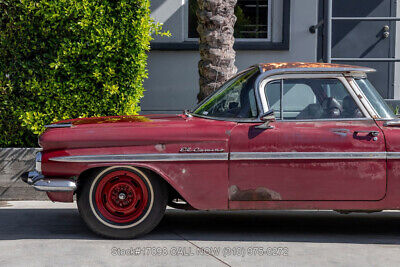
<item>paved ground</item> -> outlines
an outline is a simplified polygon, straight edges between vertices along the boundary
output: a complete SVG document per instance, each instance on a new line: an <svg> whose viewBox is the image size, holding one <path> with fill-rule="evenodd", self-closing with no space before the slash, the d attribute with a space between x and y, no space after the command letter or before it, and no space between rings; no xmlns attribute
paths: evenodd
<svg viewBox="0 0 400 267"><path fill-rule="evenodd" d="M330 266L334 265L349 266L397 266L400 262L400 212L387 212L372 214L360 214L342 215L329 211L311 212L306 211L252 212L205 212L169 210L158 228L148 235L137 240L104 240L89 232L81 221L75 204L54 203L43 201L0 202L0 266L18 265L23 266L41 266L64 265L87 266L97 264L112 266L260 266L268 265L301 266ZM268 253L282 254L273 256ZM249 255L254 253L263 255Z"/></svg>

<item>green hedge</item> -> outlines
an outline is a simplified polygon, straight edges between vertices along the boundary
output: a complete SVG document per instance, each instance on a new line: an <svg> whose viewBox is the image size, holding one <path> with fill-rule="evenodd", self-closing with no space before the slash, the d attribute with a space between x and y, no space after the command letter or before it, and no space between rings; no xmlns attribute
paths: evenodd
<svg viewBox="0 0 400 267"><path fill-rule="evenodd" d="M160 25L153 22L150 17L149 0L0 0L0 147L15 146L36 146L36 136L44 130L43 126L58 120L81 117L110 115L137 114L139 107L138 103L143 95L142 81L147 77L146 62L152 33L162 34Z"/></svg>

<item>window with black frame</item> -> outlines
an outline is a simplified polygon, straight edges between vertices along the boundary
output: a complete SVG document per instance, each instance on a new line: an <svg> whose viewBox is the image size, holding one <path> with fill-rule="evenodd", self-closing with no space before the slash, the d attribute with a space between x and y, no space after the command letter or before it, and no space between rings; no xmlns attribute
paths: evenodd
<svg viewBox="0 0 400 267"><path fill-rule="evenodd" d="M237 18L234 29L234 37L238 39L258 39L269 40L271 35L270 30L271 27L270 22L270 4L271 0L238 0L235 9L235 14ZM198 38L197 25L198 25L197 20L196 11L198 7L197 0L189 0L188 38Z"/></svg>

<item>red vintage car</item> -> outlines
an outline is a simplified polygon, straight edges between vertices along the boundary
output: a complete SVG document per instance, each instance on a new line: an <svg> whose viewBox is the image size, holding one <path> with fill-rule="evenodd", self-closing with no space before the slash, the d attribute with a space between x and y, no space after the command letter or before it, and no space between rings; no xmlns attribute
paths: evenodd
<svg viewBox="0 0 400 267"><path fill-rule="evenodd" d="M335 210L343 212L360 211L400 210L400 122L365 76L374 69L346 65L315 63L270 63L255 65L239 73L191 111L178 115L131 116L73 119L49 125L38 141L43 150L37 154L35 171L23 175L22 179L38 190L46 191L52 201L72 202L75 193L80 214L90 229L103 236L115 238L133 238L150 231L161 221L167 205L175 208L205 210L265 210L288 209Z"/></svg>

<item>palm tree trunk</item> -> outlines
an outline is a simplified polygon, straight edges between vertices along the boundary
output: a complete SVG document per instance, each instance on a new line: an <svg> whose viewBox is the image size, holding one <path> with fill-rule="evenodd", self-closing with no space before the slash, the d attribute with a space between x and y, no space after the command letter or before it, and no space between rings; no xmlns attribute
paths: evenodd
<svg viewBox="0 0 400 267"><path fill-rule="evenodd" d="M237 69L235 65L235 52L233 48L234 40L234 25L236 21L236 17L234 14L234 10L237 0L197 0L199 7L197 11L198 25L197 30L199 34L200 38L199 50L201 59L198 64L199 74L200 91L197 97L200 101L217 89L228 79L236 73Z"/></svg>

